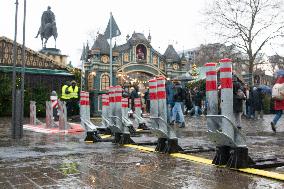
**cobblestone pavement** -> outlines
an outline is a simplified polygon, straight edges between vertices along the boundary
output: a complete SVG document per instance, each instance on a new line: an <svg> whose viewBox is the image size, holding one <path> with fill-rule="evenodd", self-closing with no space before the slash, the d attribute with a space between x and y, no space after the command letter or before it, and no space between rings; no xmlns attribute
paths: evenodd
<svg viewBox="0 0 284 189"><path fill-rule="evenodd" d="M106 142L91 144L84 143L84 134L74 135L50 135L24 131L24 138L18 141L10 139L10 133L9 118L0 118L0 188L104 188L111 188L115 189L120 188L130 189L159 188L163 189L168 188L206 188L223 189L228 188L232 189L247 188L284 188L284 183L280 181L274 180L208 165L205 165L172 157L165 154L144 152L110 143ZM284 121L281 120L278 126L278 131L275 135L272 131L269 124L274 115L266 115L263 120L248 120L244 119L242 132L247 136L247 140L250 156L254 158L259 157L269 157L274 156L284 159ZM178 136L180 137L179 142L183 148L192 148L200 146L215 147L208 139L206 135L206 121L204 117L199 118L186 118L186 128L180 128L174 126ZM154 136L147 134L143 134L138 137L133 137L133 141L157 141ZM213 158L215 152L205 152L193 155L209 158ZM284 173L283 170L270 169L273 171Z"/></svg>

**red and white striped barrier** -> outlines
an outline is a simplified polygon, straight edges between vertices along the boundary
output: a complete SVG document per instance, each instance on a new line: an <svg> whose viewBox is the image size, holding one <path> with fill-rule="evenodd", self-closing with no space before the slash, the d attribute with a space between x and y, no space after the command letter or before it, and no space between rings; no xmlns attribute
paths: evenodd
<svg viewBox="0 0 284 189"><path fill-rule="evenodd" d="M142 112L141 107L141 99L139 98L135 98L134 101L135 113L140 116L141 116Z"/></svg>
<svg viewBox="0 0 284 189"><path fill-rule="evenodd" d="M159 77L158 79L157 77L157 92L158 108L160 118L166 122L167 122L167 110L166 97L165 80L163 77Z"/></svg>
<svg viewBox="0 0 284 189"><path fill-rule="evenodd" d="M89 92L81 91L80 94L80 112L81 122L82 120L89 121L90 121L90 107L89 96Z"/></svg>
<svg viewBox="0 0 284 189"><path fill-rule="evenodd" d="M121 104L122 112L122 116L124 117L128 117L128 98L122 98Z"/></svg>
<svg viewBox="0 0 284 189"><path fill-rule="evenodd" d="M154 79L149 80L149 88L150 104L150 116L154 117L158 117L159 116L158 113L158 107L157 90L157 81L154 77Z"/></svg>
<svg viewBox="0 0 284 189"><path fill-rule="evenodd" d="M116 111L115 102L115 88L114 86L110 86L109 89L109 108L110 124L112 124L113 126L114 122L115 122L113 117L111 116L115 116L115 109Z"/></svg>
<svg viewBox="0 0 284 189"><path fill-rule="evenodd" d="M122 110L121 108L122 104L121 106L122 94L122 87L120 85L116 85L118 86L115 86L114 98L115 104L115 116L116 116L121 120L116 120L116 124L121 131L124 132L125 130L122 124Z"/></svg>
<svg viewBox="0 0 284 189"><path fill-rule="evenodd" d="M233 106L233 92L232 73L232 60L227 58L225 59L221 59L220 62L220 72L221 92L221 114L225 116L234 123ZM225 121L222 125L222 129L224 133L225 133L233 139L234 137L234 131L233 127L228 127L226 122Z"/></svg>
<svg viewBox="0 0 284 189"><path fill-rule="evenodd" d="M210 62L205 64L206 70L206 95L208 100L207 113L209 115L217 115L218 113L218 100L217 81L217 73L216 69L217 63Z"/></svg>

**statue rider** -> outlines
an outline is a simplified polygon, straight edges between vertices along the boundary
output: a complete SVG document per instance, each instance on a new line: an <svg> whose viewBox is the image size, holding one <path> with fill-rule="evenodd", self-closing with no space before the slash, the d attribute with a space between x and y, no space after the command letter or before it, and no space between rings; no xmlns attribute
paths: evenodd
<svg viewBox="0 0 284 189"><path fill-rule="evenodd" d="M52 13L51 8L52 7L48 6L47 10L43 12L41 19L41 25L37 34L35 38L37 38L39 34L40 34L44 33L46 24L50 23L51 24L55 22L55 16L53 12Z"/></svg>

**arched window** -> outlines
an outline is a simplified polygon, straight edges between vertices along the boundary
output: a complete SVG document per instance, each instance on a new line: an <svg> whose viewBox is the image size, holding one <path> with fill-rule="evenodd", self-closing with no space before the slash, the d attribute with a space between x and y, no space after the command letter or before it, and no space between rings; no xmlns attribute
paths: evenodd
<svg viewBox="0 0 284 189"><path fill-rule="evenodd" d="M88 90L93 90L93 75L91 74L89 74L88 79Z"/></svg>
<svg viewBox="0 0 284 189"><path fill-rule="evenodd" d="M108 90L110 85L110 78L108 74L102 74L100 82L101 89L99 90Z"/></svg>

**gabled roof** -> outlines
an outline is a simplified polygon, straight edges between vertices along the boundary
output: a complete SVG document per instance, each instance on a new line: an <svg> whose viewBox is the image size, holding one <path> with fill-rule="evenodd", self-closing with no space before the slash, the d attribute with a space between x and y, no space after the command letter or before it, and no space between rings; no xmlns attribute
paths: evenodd
<svg viewBox="0 0 284 189"><path fill-rule="evenodd" d="M109 44L107 40L104 36L105 35L99 34L96 39L92 47L92 50L99 50L101 54L109 54L110 48Z"/></svg>
<svg viewBox="0 0 284 189"><path fill-rule="evenodd" d="M173 61L174 62L179 62L180 60L180 58L178 54L174 48L173 45L168 45L168 46L164 54L164 55L167 60L169 59Z"/></svg>
<svg viewBox="0 0 284 189"><path fill-rule="evenodd" d="M125 43L125 44L120 45L113 48L114 52L115 51L121 52L129 49L130 48L130 44L129 43Z"/></svg>
<svg viewBox="0 0 284 189"><path fill-rule="evenodd" d="M143 40L148 41L144 35L145 34L140 33L136 33L134 32L129 40L131 41L134 40L132 41L139 40Z"/></svg>
<svg viewBox="0 0 284 189"><path fill-rule="evenodd" d="M30 53L34 55L35 55L43 60L44 60L44 62L48 64L47 67L50 67L54 69L67 70L68 68L67 66L63 65L58 62L57 62L53 59L44 54L33 50L27 47L25 47L25 51ZM8 43L13 44L14 41L4 36L0 36L0 41L4 41ZM18 43L17 44L18 48L21 49L22 47L22 45Z"/></svg>

